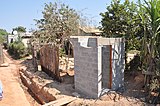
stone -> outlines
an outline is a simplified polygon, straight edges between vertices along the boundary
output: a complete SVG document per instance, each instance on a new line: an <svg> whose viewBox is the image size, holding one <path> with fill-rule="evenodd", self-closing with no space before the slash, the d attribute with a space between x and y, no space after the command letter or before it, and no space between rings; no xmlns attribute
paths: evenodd
<svg viewBox="0 0 160 106"><path fill-rule="evenodd" d="M81 97L81 95L79 93L75 92L73 92L72 95L76 97Z"/></svg>
<svg viewBox="0 0 160 106"><path fill-rule="evenodd" d="M8 63L4 63L0 65L2 67L8 67L10 65Z"/></svg>
<svg viewBox="0 0 160 106"><path fill-rule="evenodd" d="M144 98L140 98L140 101L141 99L144 103L146 101L145 96Z"/></svg>
<svg viewBox="0 0 160 106"><path fill-rule="evenodd" d="M24 71L28 68L25 66L23 66L19 68L20 71Z"/></svg>

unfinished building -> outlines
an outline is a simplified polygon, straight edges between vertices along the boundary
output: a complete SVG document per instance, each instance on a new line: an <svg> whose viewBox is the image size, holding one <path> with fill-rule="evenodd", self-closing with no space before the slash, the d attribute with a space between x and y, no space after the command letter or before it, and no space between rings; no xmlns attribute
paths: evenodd
<svg viewBox="0 0 160 106"><path fill-rule="evenodd" d="M107 89L116 90L124 85L124 78L125 58L125 46L124 39L122 38L104 38L89 36L71 36L71 41L73 45L74 51L74 63L75 77L74 75L75 88L77 92L87 95L89 97L93 98L97 98L101 96Z"/></svg>

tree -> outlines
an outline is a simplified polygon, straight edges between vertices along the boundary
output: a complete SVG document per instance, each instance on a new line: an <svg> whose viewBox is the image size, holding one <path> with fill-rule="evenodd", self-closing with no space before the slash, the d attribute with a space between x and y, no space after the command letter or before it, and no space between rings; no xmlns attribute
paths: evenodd
<svg viewBox="0 0 160 106"><path fill-rule="evenodd" d="M4 29L0 29L0 36L7 35L8 34L6 30Z"/></svg>
<svg viewBox="0 0 160 106"><path fill-rule="evenodd" d="M22 32L26 32L26 28L22 26L17 26L19 27L13 28L13 31Z"/></svg>
<svg viewBox="0 0 160 106"><path fill-rule="evenodd" d="M6 37L7 35L8 34L6 30L2 29L0 29L0 43L3 43L5 39L5 35Z"/></svg>
<svg viewBox="0 0 160 106"><path fill-rule="evenodd" d="M50 2L49 4L45 4L44 11L42 12L43 16L43 18L38 20L35 20L38 28L38 30L34 32L35 37L34 38L33 40L37 42L39 42L39 44L44 43L50 43L54 45L59 48L60 52L63 47L64 47L64 43L65 41L69 41L71 35L75 35L78 34L79 24L79 16L75 10L64 4L52 3ZM66 70L68 66L68 61L66 59ZM69 61L69 58L68 59Z"/></svg>
<svg viewBox="0 0 160 106"><path fill-rule="evenodd" d="M100 14L102 17L101 23L102 25L101 29L104 31L103 36L108 37L125 37L126 41L126 45L127 51L133 49L140 49L139 39L141 38L142 32L142 28L143 30L141 23L140 17L138 15L138 10L135 3L133 2L129 2L129 0L125 0L122 4L120 1L121 0L112 0L111 4L105 9L107 9L106 12Z"/></svg>
<svg viewBox="0 0 160 106"><path fill-rule="evenodd" d="M115 36L123 36L126 32L126 28L127 24L125 14L126 14L125 5L121 4L120 5L120 0L113 0L110 5L111 6L107 6L107 11L104 13L100 13L100 14L102 17L102 22L101 20L102 28L102 29L105 35L103 35L108 37Z"/></svg>
<svg viewBox="0 0 160 106"><path fill-rule="evenodd" d="M144 4L142 4L140 0L138 1L138 5L137 5L132 2L131 3L127 0L125 0L125 2L121 4L119 0L113 0L110 6L107 7L107 11L105 13L101 13L102 19L101 24L102 22L102 28L101 28L104 32L104 36L107 37L125 37L127 46L128 49L138 41L142 46L138 49L141 50L141 69L142 71L147 73L145 76L146 86L150 88L150 91L155 91L155 92L159 90L159 96L160 94L160 83L159 85L160 79L160 29L160 0L147 0L149 1L143 0ZM134 39L135 40L137 41L135 43ZM138 39L138 40L135 39L139 38Z"/></svg>
<svg viewBox="0 0 160 106"><path fill-rule="evenodd" d="M71 35L75 35L78 31L79 20L79 16L75 10L71 8L70 8L64 4L58 4L55 2L54 4L50 3L49 4L45 4L44 11L42 12L43 16L43 19L37 20L36 21L38 29L38 31L35 31L35 38L38 38L39 42L42 43L48 43L50 42L56 44L57 46L63 44L62 42L66 39L69 39L70 34Z"/></svg>

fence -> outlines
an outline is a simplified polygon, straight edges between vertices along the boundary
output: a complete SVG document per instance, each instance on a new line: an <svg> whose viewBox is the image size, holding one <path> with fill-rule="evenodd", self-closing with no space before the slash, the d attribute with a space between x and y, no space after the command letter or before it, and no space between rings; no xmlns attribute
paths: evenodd
<svg viewBox="0 0 160 106"><path fill-rule="evenodd" d="M59 68L59 50L56 46L49 44L42 46L42 48L40 50L40 63L42 70L50 76L57 80L57 81L61 81L60 77Z"/></svg>

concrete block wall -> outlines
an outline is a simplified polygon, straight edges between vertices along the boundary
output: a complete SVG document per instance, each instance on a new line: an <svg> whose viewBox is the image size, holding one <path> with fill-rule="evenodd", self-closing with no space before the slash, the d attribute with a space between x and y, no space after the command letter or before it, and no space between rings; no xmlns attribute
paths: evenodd
<svg viewBox="0 0 160 106"><path fill-rule="evenodd" d="M124 45L124 40L120 38L101 38L90 36L76 36L71 38L71 41L73 45L74 53L74 63L75 77L74 75L75 81L75 88L78 92L86 95L89 97L93 98L97 98L101 96L104 89L108 89L109 88L115 90L123 86L124 76L124 66L125 64L124 59L125 61L124 53L125 48L124 50L125 43Z"/></svg>
<svg viewBox="0 0 160 106"><path fill-rule="evenodd" d="M98 84L98 76L97 78L98 70L98 63L97 48L93 47L96 43L96 40L92 39L87 39L90 41L89 46L85 47L81 46L81 45L77 40L79 39L75 39L73 40L78 42L74 42L74 63L75 77L74 75L75 81L75 88L77 91L86 95L89 95L89 97L96 98L97 98L98 90L97 86Z"/></svg>

